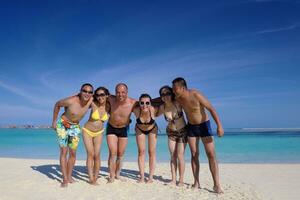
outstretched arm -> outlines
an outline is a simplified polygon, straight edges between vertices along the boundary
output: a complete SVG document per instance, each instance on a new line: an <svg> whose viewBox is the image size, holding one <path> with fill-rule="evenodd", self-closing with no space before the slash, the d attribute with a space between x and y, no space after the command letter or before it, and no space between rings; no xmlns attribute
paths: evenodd
<svg viewBox="0 0 300 200"><path fill-rule="evenodd" d="M153 118L157 117L156 114L157 112L155 107L151 106L150 109L151 118L155 119Z"/></svg>
<svg viewBox="0 0 300 200"><path fill-rule="evenodd" d="M163 114L164 113L163 106L163 105L158 106L160 107L154 107L155 111L155 116L157 117Z"/></svg>
<svg viewBox="0 0 300 200"><path fill-rule="evenodd" d="M109 101L106 101L106 103L105 108L106 112L110 114L111 110L111 105Z"/></svg>
<svg viewBox="0 0 300 200"><path fill-rule="evenodd" d="M138 106L135 106L132 111L134 114L136 118L138 118L140 110Z"/></svg>
<svg viewBox="0 0 300 200"><path fill-rule="evenodd" d="M210 113L217 125L217 133L219 137L222 137L224 134L224 130L222 126L222 124L218 115L215 109L209 101L203 94L198 91L194 91L196 92L194 93L196 98Z"/></svg>
<svg viewBox="0 0 300 200"><path fill-rule="evenodd" d="M152 106L157 107L158 107L163 104L163 100L162 102L161 97L158 97L151 100L151 102Z"/></svg>

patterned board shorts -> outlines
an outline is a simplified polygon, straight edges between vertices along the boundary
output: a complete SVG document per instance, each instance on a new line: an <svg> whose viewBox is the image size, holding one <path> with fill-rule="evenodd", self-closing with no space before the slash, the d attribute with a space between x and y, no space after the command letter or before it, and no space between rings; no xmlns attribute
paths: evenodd
<svg viewBox="0 0 300 200"><path fill-rule="evenodd" d="M76 150L78 146L81 132L81 129L79 124L72 124L65 120L61 118L60 118L57 123L57 129L56 127L57 136L57 140L60 147L67 147L67 146L74 150Z"/></svg>

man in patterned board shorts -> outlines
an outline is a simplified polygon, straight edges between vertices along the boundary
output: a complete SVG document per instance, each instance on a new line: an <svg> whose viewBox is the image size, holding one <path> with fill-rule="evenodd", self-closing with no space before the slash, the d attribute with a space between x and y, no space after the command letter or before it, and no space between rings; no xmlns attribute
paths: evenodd
<svg viewBox="0 0 300 200"><path fill-rule="evenodd" d="M93 100L93 87L90 83L86 83L82 85L82 86L79 94L60 100L55 104L54 108L52 126L57 132L57 137L58 143L60 147L60 165L63 178L61 185L61 187L67 187L68 183L75 182L72 178L72 172L75 162L76 156L76 152L80 138L81 130L79 122L84 116L88 110ZM61 117L57 122L57 119L61 106L65 108L65 110ZM67 160L67 155L69 152L69 157Z"/></svg>

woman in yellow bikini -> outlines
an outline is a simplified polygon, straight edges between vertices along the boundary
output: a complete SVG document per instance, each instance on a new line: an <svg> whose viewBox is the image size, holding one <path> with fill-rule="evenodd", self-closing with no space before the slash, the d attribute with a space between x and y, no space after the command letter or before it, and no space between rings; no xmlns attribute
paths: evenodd
<svg viewBox="0 0 300 200"><path fill-rule="evenodd" d="M86 163L89 177L89 183L97 186L97 179L99 174L100 166L100 151L102 142L102 138L104 130L104 126L103 125L106 120L108 120L108 116L109 104L107 104L107 99L109 95L109 90L104 87L100 87L95 90L94 96L94 100L91 106L91 113L89 119L86 123L82 129L83 133L83 140L86 148L87 154L87 159Z"/></svg>

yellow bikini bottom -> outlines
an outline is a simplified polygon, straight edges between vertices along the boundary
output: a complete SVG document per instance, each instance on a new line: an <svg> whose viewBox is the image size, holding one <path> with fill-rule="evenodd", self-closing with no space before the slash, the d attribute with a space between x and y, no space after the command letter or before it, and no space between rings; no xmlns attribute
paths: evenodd
<svg viewBox="0 0 300 200"><path fill-rule="evenodd" d="M88 129L84 127L81 129L90 136L93 137L95 137L101 135L104 131L104 129L101 130L96 132L92 131L91 131Z"/></svg>

